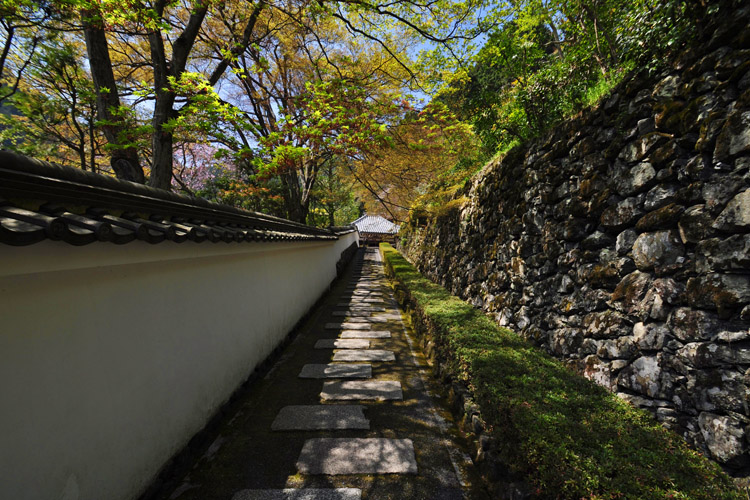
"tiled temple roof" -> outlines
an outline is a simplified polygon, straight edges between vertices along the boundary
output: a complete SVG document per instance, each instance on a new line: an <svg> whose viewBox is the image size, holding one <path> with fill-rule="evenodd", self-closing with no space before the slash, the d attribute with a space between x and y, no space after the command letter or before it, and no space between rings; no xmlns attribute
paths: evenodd
<svg viewBox="0 0 750 500"><path fill-rule="evenodd" d="M364 215L351 223L362 233L393 234L397 233L399 229L397 225L380 216Z"/></svg>
<svg viewBox="0 0 750 500"><path fill-rule="evenodd" d="M195 241L228 242L330 240L347 231L337 227L335 231L312 227L282 219L211 202L97 174L33 159L7 151L0 151L0 243L17 246L29 245L45 240L61 240L73 245L84 245L99 241L123 244L138 240L150 243Z"/></svg>

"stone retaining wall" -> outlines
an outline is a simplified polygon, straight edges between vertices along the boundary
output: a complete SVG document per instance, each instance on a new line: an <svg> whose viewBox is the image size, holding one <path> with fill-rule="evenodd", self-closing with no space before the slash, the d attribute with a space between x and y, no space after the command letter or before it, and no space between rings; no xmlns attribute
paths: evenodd
<svg viewBox="0 0 750 500"><path fill-rule="evenodd" d="M403 250L422 272L561 359L635 404L645 408L735 475L750 476L748 389L750 381L750 36L750 10L743 8L709 29L696 50L687 51L666 71L651 77L644 73L627 78L602 104L540 139L488 164L461 196L468 198L464 205L428 222L427 226L406 228Z"/></svg>

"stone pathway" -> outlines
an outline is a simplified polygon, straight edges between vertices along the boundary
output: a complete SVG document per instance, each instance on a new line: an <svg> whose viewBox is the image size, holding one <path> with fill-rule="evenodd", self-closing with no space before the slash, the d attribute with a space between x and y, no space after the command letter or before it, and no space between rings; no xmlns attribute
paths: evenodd
<svg viewBox="0 0 750 500"><path fill-rule="evenodd" d="M413 346L386 281L377 249L362 250L347 272L263 380L254 384L243 395L239 410L220 425L215 440L174 489L160 492L159 500L223 499L228 500L480 499L487 497L468 456L462 451L461 440L442 399L433 395L440 390L427 373L423 357Z"/></svg>

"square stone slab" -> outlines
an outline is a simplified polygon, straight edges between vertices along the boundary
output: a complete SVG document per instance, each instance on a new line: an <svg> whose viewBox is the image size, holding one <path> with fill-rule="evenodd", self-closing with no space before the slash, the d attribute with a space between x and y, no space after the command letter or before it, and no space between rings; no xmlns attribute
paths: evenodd
<svg viewBox="0 0 750 500"><path fill-rule="evenodd" d="M362 323L344 322L342 323L325 323L325 329L358 330L371 330L371 323Z"/></svg>
<svg viewBox="0 0 750 500"><path fill-rule="evenodd" d="M384 350L363 350L349 349L347 350L337 351L334 355L332 360L335 362L369 361L381 361L379 362L395 361L395 356L392 351Z"/></svg>
<svg viewBox="0 0 750 500"><path fill-rule="evenodd" d="M323 388L320 395L323 400L403 400L403 394L400 382L396 381L372 380L366 381L332 381L324 382Z"/></svg>
<svg viewBox="0 0 750 500"><path fill-rule="evenodd" d="M369 318L365 317L356 317L354 318L349 318L345 320L345 322L354 323L372 323L372 322Z"/></svg>
<svg viewBox="0 0 750 500"><path fill-rule="evenodd" d="M339 488L337 489L285 489L273 490L269 489L263 490L243 490L233 495L232 500L361 500L361 490L353 488Z"/></svg>
<svg viewBox="0 0 750 500"><path fill-rule="evenodd" d="M388 300L383 294L377 293L379 294L360 295L356 295L352 296L351 300L360 303L369 304L376 303L380 302L381 303Z"/></svg>
<svg viewBox="0 0 750 500"><path fill-rule="evenodd" d="M402 319L400 314L396 313L380 313L375 315L374 315L369 318L373 321L385 321L398 320Z"/></svg>
<svg viewBox="0 0 750 500"><path fill-rule="evenodd" d="M339 316L360 317L368 317L372 315L374 311L366 310L348 310L346 311L332 311L332 316Z"/></svg>
<svg viewBox="0 0 750 500"><path fill-rule="evenodd" d="M391 338L391 332L383 330L342 330L340 337L342 339L376 339Z"/></svg>
<svg viewBox="0 0 750 500"><path fill-rule="evenodd" d="M368 364L305 364L297 377L302 378L372 378L372 367Z"/></svg>
<svg viewBox="0 0 750 500"><path fill-rule="evenodd" d="M320 474L333 475L356 474L417 474L417 466L413 442L409 439L361 438L318 438L306 440L297 463L298 471L304 474Z"/></svg>
<svg viewBox="0 0 750 500"><path fill-rule="evenodd" d="M366 339L360 339L321 339L317 341L314 347L317 349L369 349L370 345L370 341Z"/></svg>
<svg viewBox="0 0 750 500"><path fill-rule="evenodd" d="M378 313L387 312L385 307L381 305L363 304L350 304L343 306L337 306L338 312L351 313L365 313L363 312L371 313L376 312Z"/></svg>
<svg viewBox="0 0 750 500"><path fill-rule="evenodd" d="M381 312L387 310L382 306L373 306L366 304L359 304L356 302L343 302L337 304L336 307L344 307L350 310L363 310L376 311Z"/></svg>
<svg viewBox="0 0 750 500"><path fill-rule="evenodd" d="M283 407L272 424L271 429L275 431L292 430L343 430L347 429L370 430L369 420L364 417L364 405L330 405L296 405Z"/></svg>

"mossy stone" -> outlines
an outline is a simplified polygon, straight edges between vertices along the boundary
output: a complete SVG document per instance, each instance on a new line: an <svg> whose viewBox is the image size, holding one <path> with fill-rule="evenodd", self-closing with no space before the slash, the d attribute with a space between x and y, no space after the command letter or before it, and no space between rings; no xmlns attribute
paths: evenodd
<svg viewBox="0 0 750 500"><path fill-rule="evenodd" d="M676 225L685 209L684 207L675 203L672 203L647 214L640 218L636 224L636 229L641 232L650 231L658 229L670 229Z"/></svg>
<svg viewBox="0 0 750 500"><path fill-rule="evenodd" d="M660 103L656 109L655 120L655 125L657 129L672 132L677 131L681 122L679 119L672 119L679 115L686 105L684 101L676 100L665 103Z"/></svg>

